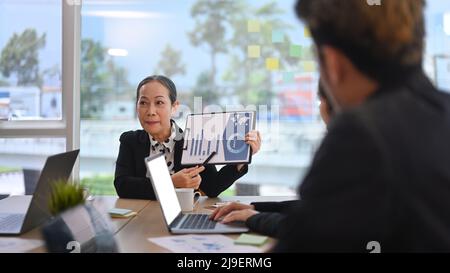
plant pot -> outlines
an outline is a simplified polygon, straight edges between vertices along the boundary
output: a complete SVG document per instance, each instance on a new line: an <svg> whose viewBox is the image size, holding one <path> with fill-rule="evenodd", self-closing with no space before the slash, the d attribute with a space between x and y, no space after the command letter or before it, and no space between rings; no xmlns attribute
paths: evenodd
<svg viewBox="0 0 450 273"><path fill-rule="evenodd" d="M118 248L110 227L109 218L103 211L91 203L79 205L63 212L52 219L43 227L41 231L45 241L48 252L55 253L95 253L118 252Z"/></svg>

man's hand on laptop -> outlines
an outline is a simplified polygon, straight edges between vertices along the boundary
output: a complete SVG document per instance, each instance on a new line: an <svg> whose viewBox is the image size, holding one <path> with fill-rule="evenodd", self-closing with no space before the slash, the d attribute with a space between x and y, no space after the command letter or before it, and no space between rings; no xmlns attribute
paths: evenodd
<svg viewBox="0 0 450 273"><path fill-rule="evenodd" d="M222 218L221 223L228 223L236 221L246 221L250 217L258 212L254 210L254 206L240 203L233 202L218 208L214 210L210 216L210 220L211 219L218 221Z"/></svg>

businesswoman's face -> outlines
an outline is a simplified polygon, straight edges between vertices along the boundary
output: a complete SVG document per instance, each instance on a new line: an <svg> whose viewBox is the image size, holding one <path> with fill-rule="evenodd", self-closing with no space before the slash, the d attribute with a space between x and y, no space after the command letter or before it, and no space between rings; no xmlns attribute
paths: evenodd
<svg viewBox="0 0 450 273"><path fill-rule="evenodd" d="M171 124L170 120L172 115L176 112L179 103L176 101L172 103L169 96L169 90L158 81L151 81L142 86L139 91L139 96L137 104L137 111L139 120L143 129L156 139L164 140L170 136L171 128Z"/></svg>

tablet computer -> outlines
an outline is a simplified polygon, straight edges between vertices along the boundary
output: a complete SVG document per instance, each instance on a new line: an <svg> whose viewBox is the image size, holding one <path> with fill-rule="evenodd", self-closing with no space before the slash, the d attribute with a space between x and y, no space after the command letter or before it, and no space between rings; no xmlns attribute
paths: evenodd
<svg viewBox="0 0 450 273"><path fill-rule="evenodd" d="M207 164L234 164L251 163L251 147L245 141L245 135L250 131L255 129L256 111L236 111L232 112L220 112L196 114L187 115L181 165L195 165L204 164L207 159Z"/></svg>

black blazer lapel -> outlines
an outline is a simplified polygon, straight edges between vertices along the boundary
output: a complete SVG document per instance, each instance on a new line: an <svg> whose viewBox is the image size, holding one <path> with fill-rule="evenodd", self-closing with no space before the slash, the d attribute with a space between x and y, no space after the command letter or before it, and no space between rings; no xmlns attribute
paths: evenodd
<svg viewBox="0 0 450 273"><path fill-rule="evenodd" d="M183 138L180 140L175 141L174 152L174 168L175 172L177 172L184 168L183 167L181 164L181 158L182 156L184 139Z"/></svg>
<svg viewBox="0 0 450 273"><path fill-rule="evenodd" d="M181 161L183 149L184 141L184 133L182 129L178 126L174 120L171 120L172 124L175 128L176 132L176 135L174 139L175 143L174 148L174 171L177 172L181 170L187 166L181 166Z"/></svg>
<svg viewBox="0 0 450 273"><path fill-rule="evenodd" d="M139 176L141 176L146 177L147 171L145 164L144 159L149 156L150 152L150 142L148 134L145 130L139 131L138 140L139 143L137 149L135 149L136 153L135 158L138 162L136 162L136 166L138 166L137 172Z"/></svg>

